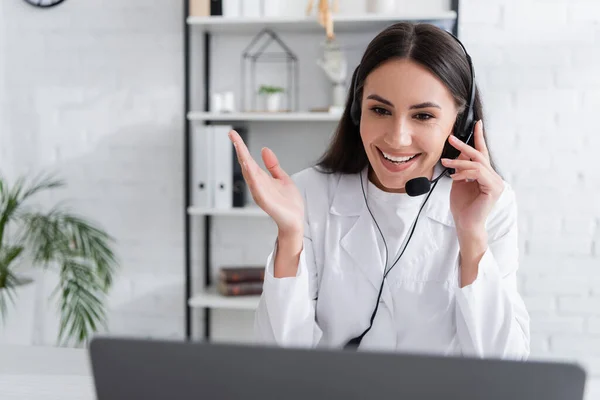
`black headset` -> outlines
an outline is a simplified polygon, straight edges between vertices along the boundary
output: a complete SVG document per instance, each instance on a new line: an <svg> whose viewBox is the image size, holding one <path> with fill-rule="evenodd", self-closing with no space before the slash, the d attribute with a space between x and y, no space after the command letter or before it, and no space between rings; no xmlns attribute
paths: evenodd
<svg viewBox="0 0 600 400"><path fill-rule="evenodd" d="M388 250L386 242L382 232L369 207L366 197L362 176L360 177L363 196L368 210L382 238L385 249L385 260L384 273L379 290L375 307L370 319L369 327L358 336L351 339L344 346L345 349L354 349L359 346L363 338L371 330L377 312L381 297L385 280L388 274L398 262L407 248L416 226L419 216L431 194L442 176L448 172L454 173L453 169L447 168L433 181L433 187L429 191L411 227L407 241L399 256L386 272L388 261ZM475 93L475 88L474 71L471 59L465 48L458 38L449 32L448 33L459 43L465 54L470 68L471 79L470 88L470 94L465 111L458 117L453 130L453 134L463 142L473 145L471 142L475 125L473 108ZM350 111L353 123L358 126L360 122L361 106L356 91L360 64L356 70L353 79L353 99ZM461 152L456 149L446 141L441 157L455 159Z"/></svg>
<svg viewBox="0 0 600 400"><path fill-rule="evenodd" d="M474 112L473 108L476 90L474 72L471 58L461 41L452 33L445 31L456 40L463 50L465 54L470 70L470 92L466 109L457 118L452 134L460 140L473 146L473 134L476 121L474 121ZM360 63L357 67L353 77L353 98L350 110L350 115L353 123L358 126L360 124L361 112L361 103L360 98L357 94L358 77L360 74ZM461 153L446 140L441 158L446 158L455 159ZM451 173L455 172L450 169Z"/></svg>

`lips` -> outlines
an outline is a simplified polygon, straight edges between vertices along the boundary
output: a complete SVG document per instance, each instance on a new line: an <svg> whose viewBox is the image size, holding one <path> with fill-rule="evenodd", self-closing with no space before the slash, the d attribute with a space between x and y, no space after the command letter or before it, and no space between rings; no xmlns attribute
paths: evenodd
<svg viewBox="0 0 600 400"><path fill-rule="evenodd" d="M408 169L412 166L420 159L421 153L416 154L416 155L407 161L403 162L395 162L390 160L386 158L381 150L378 147L377 150L381 162L385 168L391 172L399 172L404 171ZM399 159L404 159L407 157L393 157L396 159L401 158Z"/></svg>

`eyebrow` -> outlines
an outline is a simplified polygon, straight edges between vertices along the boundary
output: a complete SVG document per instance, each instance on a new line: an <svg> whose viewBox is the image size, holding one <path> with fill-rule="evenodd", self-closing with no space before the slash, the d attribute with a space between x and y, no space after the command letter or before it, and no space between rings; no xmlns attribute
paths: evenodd
<svg viewBox="0 0 600 400"><path fill-rule="evenodd" d="M409 109L414 110L412 109L432 108L436 108L441 109L441 107L437 104L433 102L422 102L424 103L414 104L416 105L411 105ZM372 94L367 97L367 99L372 99L378 101L391 107L395 106L388 100L376 94Z"/></svg>
<svg viewBox="0 0 600 400"><path fill-rule="evenodd" d="M376 94L372 94L368 96L367 99L372 99L378 101L391 107L395 107L394 106L389 100L385 99L380 96Z"/></svg>
<svg viewBox="0 0 600 400"><path fill-rule="evenodd" d="M441 109L441 108L438 104L431 102L425 102L417 104L410 106L409 110L410 109L414 109L429 108L436 108Z"/></svg>

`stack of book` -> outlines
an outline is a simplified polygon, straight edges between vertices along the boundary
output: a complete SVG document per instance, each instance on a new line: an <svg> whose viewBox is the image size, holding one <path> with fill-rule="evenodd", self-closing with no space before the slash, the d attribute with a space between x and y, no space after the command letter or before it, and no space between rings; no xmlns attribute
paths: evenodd
<svg viewBox="0 0 600 400"><path fill-rule="evenodd" d="M221 295L228 296L260 295L262 293L265 266L239 266L237 267L222 267L219 269L218 280L218 290Z"/></svg>

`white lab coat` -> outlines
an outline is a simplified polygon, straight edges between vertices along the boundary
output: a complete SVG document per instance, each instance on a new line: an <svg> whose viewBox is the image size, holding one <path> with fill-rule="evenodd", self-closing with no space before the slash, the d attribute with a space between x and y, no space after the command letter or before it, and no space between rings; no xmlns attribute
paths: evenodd
<svg viewBox="0 0 600 400"><path fill-rule="evenodd" d="M414 233L402 258L387 276L378 312L371 330L363 339L359 349L370 349L520 359L527 359L530 350L529 315L518 292L516 275L518 270L517 209L514 193L508 183L486 222L489 246L481 260L477 279L470 285L460 289L459 247L449 201L452 180L445 176L439 182L421 213ZM291 176L304 196L305 206L304 244L296 277L274 278L273 269L277 243L267 260L263 291L255 317L255 331L259 343L298 347L325 347L340 348L350 339L362 333L368 326L381 282L384 266L377 238L379 233L365 204L360 181L367 187L366 169L360 174L323 174L312 167ZM438 164L434 177L442 169Z"/></svg>

